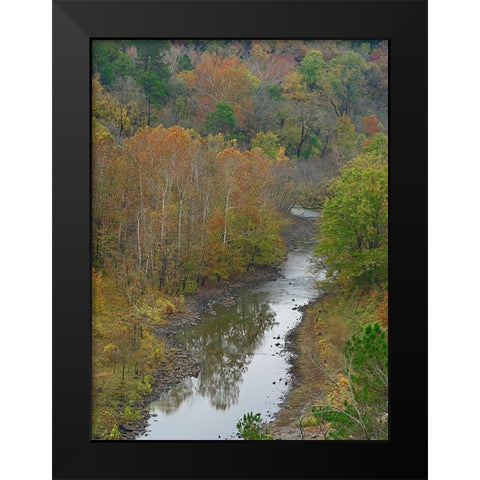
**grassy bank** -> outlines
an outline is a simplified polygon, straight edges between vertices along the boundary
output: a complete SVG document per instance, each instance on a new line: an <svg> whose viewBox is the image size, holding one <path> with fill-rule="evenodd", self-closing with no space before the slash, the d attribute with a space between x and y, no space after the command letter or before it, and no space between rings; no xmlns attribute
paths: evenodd
<svg viewBox="0 0 480 480"><path fill-rule="evenodd" d="M345 374L346 361L344 351L346 341L353 335L361 335L366 326L378 322L384 329L388 328L387 320L388 300L386 292L373 291L368 293L358 293L354 295L332 295L320 298L306 307L303 321L293 335L291 348L297 354L292 367L293 387L269 428L276 439L324 439L329 432L330 424L321 421L312 411L313 406L327 405L338 392L338 386Z"/></svg>

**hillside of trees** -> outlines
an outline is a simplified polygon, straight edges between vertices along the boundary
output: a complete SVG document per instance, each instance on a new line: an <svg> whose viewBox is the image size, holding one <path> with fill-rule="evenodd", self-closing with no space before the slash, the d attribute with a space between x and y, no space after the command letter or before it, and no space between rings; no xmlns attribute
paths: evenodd
<svg viewBox="0 0 480 480"><path fill-rule="evenodd" d="M322 210L316 254L327 270L327 280L319 287L336 299L338 308L374 295L373 311L385 311L388 286L388 51L386 41L231 41L97 40L92 43L92 189L93 383L93 438L119 439L118 425L138 418L137 399L151 392L152 371L170 358L161 339L154 334L154 328L183 307L184 295L283 259L287 250L281 234L293 205ZM352 321L352 334L372 321Z"/></svg>

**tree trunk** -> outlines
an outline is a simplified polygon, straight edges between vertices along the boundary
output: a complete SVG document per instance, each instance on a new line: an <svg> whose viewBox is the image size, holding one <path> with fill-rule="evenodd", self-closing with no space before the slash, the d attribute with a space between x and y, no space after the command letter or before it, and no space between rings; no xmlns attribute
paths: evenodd
<svg viewBox="0 0 480 480"><path fill-rule="evenodd" d="M225 208L224 225L223 240L223 244L226 244L227 228L228 215L229 203L229 196L230 192L228 190L227 192Z"/></svg>

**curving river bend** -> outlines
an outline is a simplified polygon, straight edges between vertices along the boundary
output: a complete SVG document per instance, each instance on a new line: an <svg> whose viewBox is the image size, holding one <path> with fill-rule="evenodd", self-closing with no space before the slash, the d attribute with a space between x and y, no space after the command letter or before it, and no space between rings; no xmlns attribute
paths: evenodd
<svg viewBox="0 0 480 480"><path fill-rule="evenodd" d="M265 421L272 417L289 387L289 355L285 348L285 336L300 322L301 314L298 307L306 304L316 296L315 281L323 277L323 273L312 273L311 262L315 238L307 238L296 242L295 248L289 252L280 277L274 281L266 281L253 288L246 288L238 291L236 305L229 307L215 305L211 315L196 327L183 331L179 336L179 342L201 362L201 370L197 378L189 377L151 403L151 415L146 434L135 438L139 440L201 440L236 439L236 423L246 412L260 413ZM292 209L293 214L314 221L318 218L318 212L301 209Z"/></svg>

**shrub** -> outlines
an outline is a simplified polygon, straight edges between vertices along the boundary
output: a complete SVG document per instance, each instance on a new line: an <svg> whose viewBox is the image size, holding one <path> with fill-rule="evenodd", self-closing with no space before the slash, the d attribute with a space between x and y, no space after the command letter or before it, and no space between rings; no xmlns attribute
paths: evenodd
<svg viewBox="0 0 480 480"><path fill-rule="evenodd" d="M236 426L239 434L245 440L273 440L273 438L270 434L268 430L261 423L261 415L258 413L254 415L253 412L250 412L246 414L245 413L242 419L238 422Z"/></svg>

